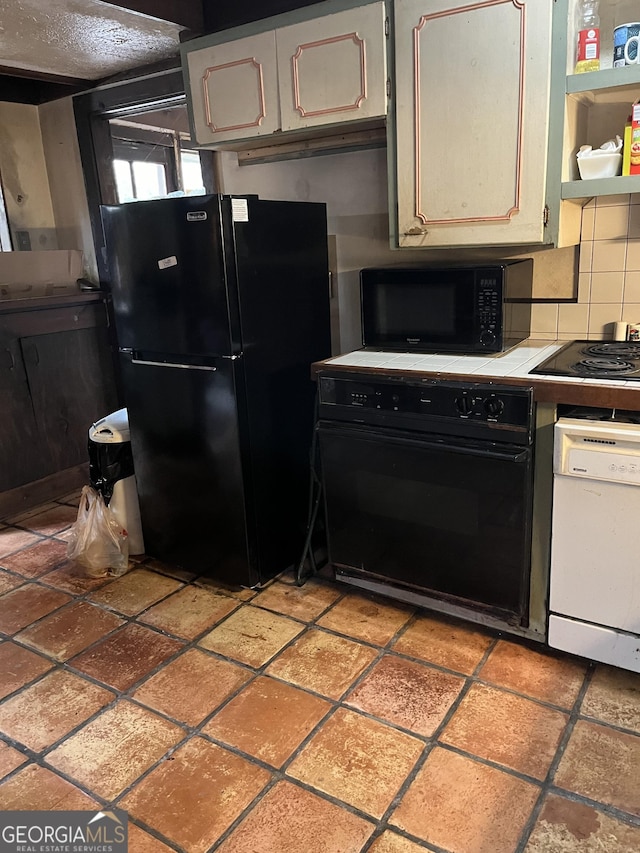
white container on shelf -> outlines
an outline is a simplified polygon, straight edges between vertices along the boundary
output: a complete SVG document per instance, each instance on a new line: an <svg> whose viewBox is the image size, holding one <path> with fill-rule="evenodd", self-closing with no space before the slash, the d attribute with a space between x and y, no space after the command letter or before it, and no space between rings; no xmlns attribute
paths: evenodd
<svg viewBox="0 0 640 853"><path fill-rule="evenodd" d="M621 171L622 158L622 154L618 152L613 152L595 155L590 157L577 157L578 168L581 179L586 180L613 177L619 175Z"/></svg>

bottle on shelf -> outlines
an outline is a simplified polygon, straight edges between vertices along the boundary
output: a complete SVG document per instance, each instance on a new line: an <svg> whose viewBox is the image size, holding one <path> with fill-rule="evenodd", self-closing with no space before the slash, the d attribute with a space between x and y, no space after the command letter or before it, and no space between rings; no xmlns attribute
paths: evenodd
<svg viewBox="0 0 640 853"><path fill-rule="evenodd" d="M598 9L598 0L580 0L577 11L577 28L578 34L577 45L576 62L574 73L579 73L600 70L600 21Z"/></svg>

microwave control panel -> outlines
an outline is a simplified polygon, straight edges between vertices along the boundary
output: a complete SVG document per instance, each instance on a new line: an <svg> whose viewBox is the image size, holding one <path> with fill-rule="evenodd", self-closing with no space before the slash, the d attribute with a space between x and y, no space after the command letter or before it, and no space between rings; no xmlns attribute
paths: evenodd
<svg viewBox="0 0 640 853"><path fill-rule="evenodd" d="M500 332L502 308L502 299L498 282L495 277L480 276L476 283L476 313L478 325L478 340L483 346L490 347L496 343Z"/></svg>

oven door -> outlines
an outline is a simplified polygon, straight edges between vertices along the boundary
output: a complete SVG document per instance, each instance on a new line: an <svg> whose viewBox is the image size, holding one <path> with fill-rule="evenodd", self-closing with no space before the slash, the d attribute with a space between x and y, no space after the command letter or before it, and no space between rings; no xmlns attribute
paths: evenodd
<svg viewBox="0 0 640 853"><path fill-rule="evenodd" d="M530 562L533 465L531 448L411 433L323 421L318 426L326 510L329 557L339 575L381 580L409 590L413 589L466 607L471 606L526 626L527 620Z"/></svg>

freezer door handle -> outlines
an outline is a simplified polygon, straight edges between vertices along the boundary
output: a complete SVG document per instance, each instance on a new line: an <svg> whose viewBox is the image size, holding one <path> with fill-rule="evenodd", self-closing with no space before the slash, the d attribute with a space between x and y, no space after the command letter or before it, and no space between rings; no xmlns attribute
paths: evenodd
<svg viewBox="0 0 640 853"><path fill-rule="evenodd" d="M214 372L218 369L214 366L206 365L189 364L173 362L156 361L132 358L130 363L139 365L154 366L174 368L205 371Z"/></svg>

